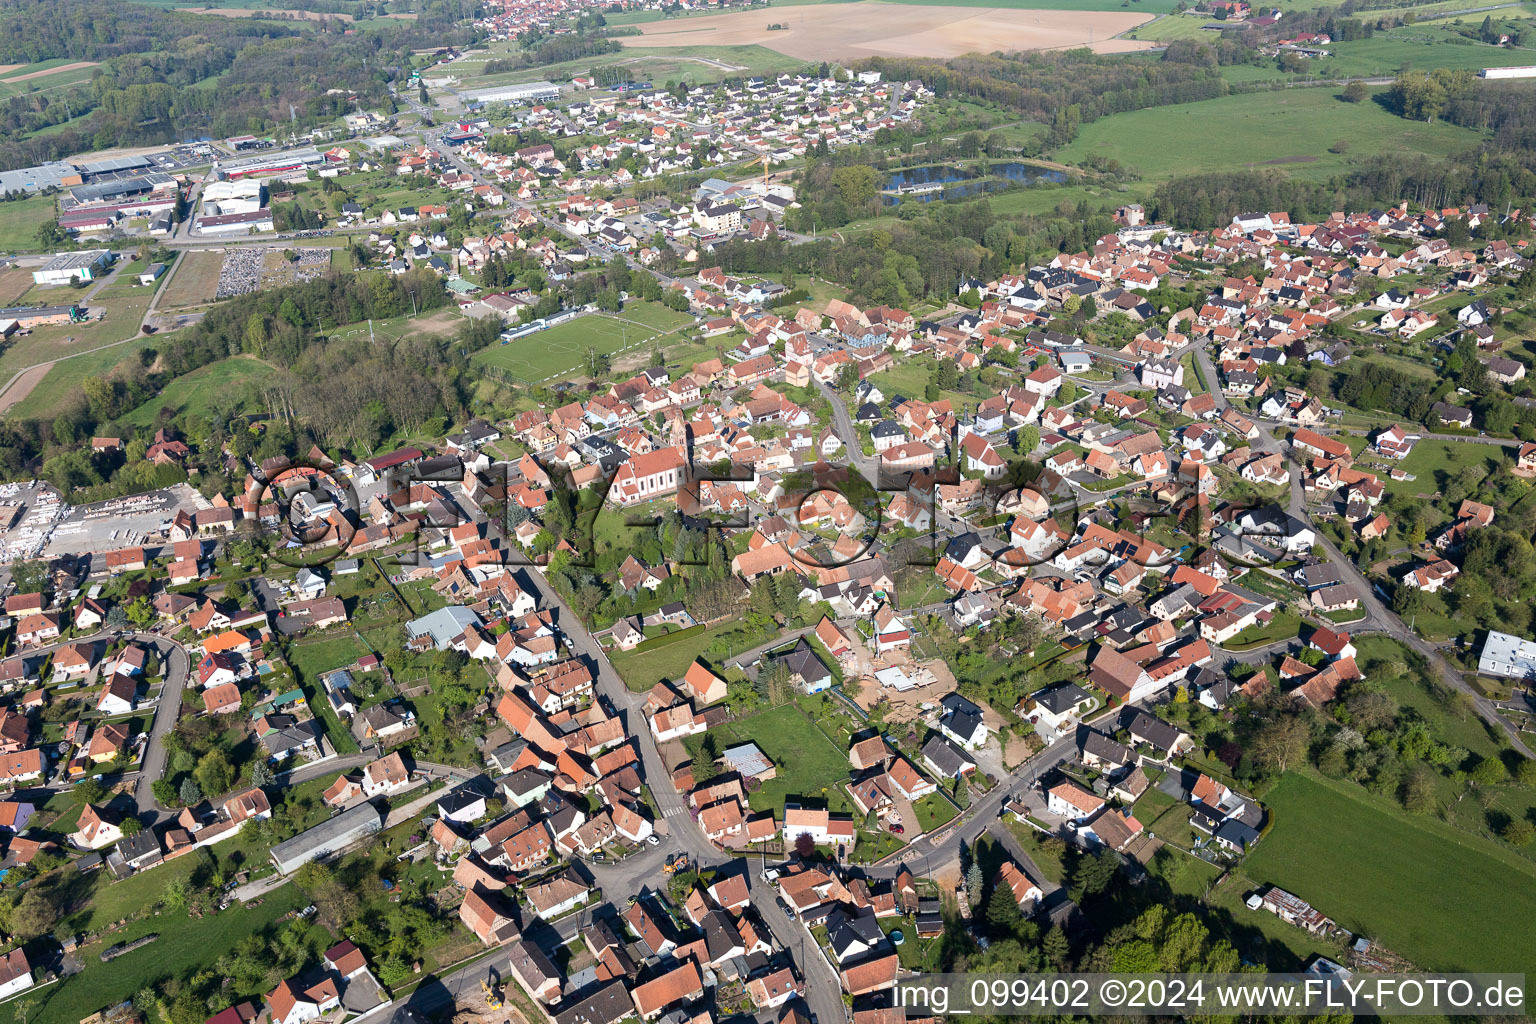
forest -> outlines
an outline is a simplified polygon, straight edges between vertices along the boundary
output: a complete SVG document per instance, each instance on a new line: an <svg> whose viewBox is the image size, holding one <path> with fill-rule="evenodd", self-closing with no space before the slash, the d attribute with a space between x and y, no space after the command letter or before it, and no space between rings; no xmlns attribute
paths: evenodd
<svg viewBox="0 0 1536 1024"><path fill-rule="evenodd" d="M473 32L456 24L471 6L468 0L434 0L416 22L402 21L385 28L349 34L340 20L303 28L262 20L198 15L135 4L110 4L102 0L64 0L46 5L35 0L0 0L0 63L27 63L51 59L100 62L91 82L64 91L18 95L0 105L0 170L25 166L94 149L173 142L195 135L260 133L295 119L302 125L332 119L353 108L349 93L365 104L389 106L389 81L424 41L442 45L469 42ZM65 129L38 134L41 129L68 123ZM195 88L217 77L218 88Z"/></svg>

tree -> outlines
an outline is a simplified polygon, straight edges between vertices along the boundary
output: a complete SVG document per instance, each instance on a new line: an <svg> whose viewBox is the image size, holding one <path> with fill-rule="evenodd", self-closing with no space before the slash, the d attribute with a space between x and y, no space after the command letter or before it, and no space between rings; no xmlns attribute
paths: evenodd
<svg viewBox="0 0 1536 1024"><path fill-rule="evenodd" d="M1285 715L1264 724L1255 735L1249 750L1255 764L1267 773L1276 775L1284 773L1288 767L1300 763L1304 757L1311 732L1307 724L1299 715Z"/></svg>
<svg viewBox="0 0 1536 1024"><path fill-rule="evenodd" d="M251 785L258 787L270 786L275 780L275 775L269 762L263 758L257 760L251 765L250 776Z"/></svg>
<svg viewBox="0 0 1536 1024"><path fill-rule="evenodd" d="M1369 95L1369 88L1363 81L1355 80L1348 83L1343 89L1343 98L1349 103L1362 103Z"/></svg>
<svg viewBox="0 0 1536 1024"><path fill-rule="evenodd" d="M984 877L979 863L972 859L965 875L967 900L973 909L981 904L984 887Z"/></svg>
<svg viewBox="0 0 1536 1024"><path fill-rule="evenodd" d="M177 789L169 779L161 778L154 780L151 785L153 795L156 801L165 806L170 806L177 802L178 798Z"/></svg>
<svg viewBox="0 0 1536 1024"><path fill-rule="evenodd" d="M1498 785L1506 781L1508 777L1508 772L1502 760L1496 756L1482 758L1471 771L1469 776L1472 782L1479 786L1491 786Z"/></svg>
<svg viewBox="0 0 1536 1024"><path fill-rule="evenodd" d="M808 833L802 832L796 836L794 843L794 850L797 855L803 859L808 859L815 853L815 845L813 837Z"/></svg>
<svg viewBox="0 0 1536 1024"><path fill-rule="evenodd" d="M98 804L105 795L105 788L100 781L92 778L86 778L74 787L74 796L82 804Z"/></svg>
<svg viewBox="0 0 1536 1024"><path fill-rule="evenodd" d="M1536 760L1526 758L1521 760L1514 774L1516 784L1523 788L1536 788Z"/></svg>
<svg viewBox="0 0 1536 1024"><path fill-rule="evenodd" d="M994 930L1001 933L1013 932L1022 922L1023 917L1018 904L1015 900L1012 889L1008 885L999 884L995 886L987 908L987 923Z"/></svg>
<svg viewBox="0 0 1536 1024"><path fill-rule="evenodd" d="M49 891L34 883L10 913L10 928L16 935L29 940L45 934L54 928L58 918L57 911Z"/></svg>
<svg viewBox="0 0 1536 1024"><path fill-rule="evenodd" d="M1522 819L1515 819L1506 824L1501 833L1502 838L1512 846L1522 848L1531 844L1536 838L1536 827L1529 821Z"/></svg>
<svg viewBox="0 0 1536 1024"><path fill-rule="evenodd" d="M1058 926L1052 926L1046 933L1042 940L1042 950L1048 959L1059 968L1065 966L1070 951L1068 939L1062 929Z"/></svg>
<svg viewBox="0 0 1536 1024"><path fill-rule="evenodd" d="M13 565L11 573L12 581L18 594L24 594L42 592L50 576L46 561L24 561Z"/></svg>
<svg viewBox="0 0 1536 1024"><path fill-rule="evenodd" d="M137 817L133 816L126 816L121 823L120 828L124 836L132 836L137 834L143 830L143 825Z"/></svg>
<svg viewBox="0 0 1536 1024"><path fill-rule="evenodd" d="M204 793L215 796L227 792L232 786L236 776L235 771L223 749L215 748L210 750L199 760L195 773L197 781Z"/></svg>
<svg viewBox="0 0 1536 1024"><path fill-rule="evenodd" d="M201 800L203 795L196 780L189 775L180 783L179 796L182 803L189 806L197 803Z"/></svg>

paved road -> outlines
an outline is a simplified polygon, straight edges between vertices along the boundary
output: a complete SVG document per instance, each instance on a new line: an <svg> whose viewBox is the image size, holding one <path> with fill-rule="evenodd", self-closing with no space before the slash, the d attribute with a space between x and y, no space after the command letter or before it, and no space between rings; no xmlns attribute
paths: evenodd
<svg viewBox="0 0 1536 1024"><path fill-rule="evenodd" d="M640 752L642 772L668 832L661 844L616 865L589 865L595 877L611 897L664 885L665 876L661 870L668 852L685 852L697 866L714 867L733 860L716 849L701 832L684 799L671 784L670 774L641 711L644 697L629 690L589 632L538 571L524 570L523 579L540 598L540 607L553 611L557 625L571 650L594 666L597 672L596 691L623 723L627 735L633 737ZM749 876L748 887L754 905L780 945L789 950L802 949L795 961L806 984L806 1001L819 1024L832 1024L846 1019L839 981L821 954L805 950L805 929L789 920L766 885Z"/></svg>
<svg viewBox="0 0 1536 1024"><path fill-rule="evenodd" d="M1424 640L1380 600L1373 585L1322 531L1317 531L1317 542L1356 592L1360 594L1365 616L1348 627L1352 634L1373 632L1387 635L1421 655L1447 685L1471 697L1480 716L1504 732L1511 745L1527 757L1536 756L1520 736L1518 728L1502 714L1492 701L1482 695L1466 681L1461 672L1448 663L1438 649ZM1290 514L1309 522L1302 483L1303 465L1287 452L1290 482L1287 509ZM1195 358L1214 394L1219 408L1226 408L1227 400L1220 390L1220 380L1203 345L1191 345ZM1257 420L1259 435L1254 445L1266 451L1286 451L1273 434L1274 423ZM1429 434L1426 439L1477 443L1510 447L1517 446L1519 442L1495 438Z"/></svg>
<svg viewBox="0 0 1536 1024"><path fill-rule="evenodd" d="M190 657L181 645L169 639L152 634L133 634L134 638L154 646L166 668L165 675L140 772L140 779L135 791L136 815L147 828L152 825L162 816L162 809L153 795L152 782L163 776L166 762L165 736L178 721L184 688L190 673Z"/></svg>

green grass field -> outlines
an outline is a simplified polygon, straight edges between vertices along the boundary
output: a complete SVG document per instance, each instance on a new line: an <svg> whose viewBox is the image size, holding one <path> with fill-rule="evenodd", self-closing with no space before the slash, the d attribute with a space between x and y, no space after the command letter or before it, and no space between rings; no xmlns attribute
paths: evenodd
<svg viewBox="0 0 1536 1024"><path fill-rule="evenodd" d="M142 987L166 977L206 968L248 934L265 931L305 900L298 888L288 886L268 895L261 906L251 909L237 907L201 918L189 918L185 911L166 911L159 917L150 914L80 951L85 970L51 985L34 989L26 997L32 1004L27 1024L74 1024L96 1011L133 997ZM98 873L88 908L59 922L59 935L103 929L122 917L134 914L160 898L173 878L188 876L202 858L194 854L115 884L105 872ZM150 933L159 933L158 941L104 964L97 955L108 945L128 941ZM12 1024L20 999L0 1004L0 1023Z"/></svg>
<svg viewBox="0 0 1536 1024"><path fill-rule="evenodd" d="M1432 24L1400 28L1378 34L1369 39L1338 43L1330 47L1334 55L1317 62L1311 69L1314 75L1328 78L1392 74L1410 67L1416 70L1443 68L1464 70L1528 64L1532 62L1529 51L1450 41L1454 36L1442 24ZM1493 11L1496 18L1505 12Z"/></svg>
<svg viewBox="0 0 1536 1024"><path fill-rule="evenodd" d="M1032 10L1057 10L1099 12L1116 12L1128 9L1138 13L1163 14L1176 10L1176 0L1088 0L879 0L885 2L939 6Z"/></svg>
<svg viewBox="0 0 1536 1024"><path fill-rule="evenodd" d="M0 203L0 251L37 250L36 234L39 227L55 215L55 202L53 197L39 195L24 199Z"/></svg>
<svg viewBox="0 0 1536 1024"><path fill-rule="evenodd" d="M685 56L673 48L627 46L619 52L490 75L482 74L484 65L490 60L507 55L509 46L495 46L487 53L464 58L435 73L446 71L461 77L455 90L472 90L536 80L561 81L603 66L622 65L633 80L663 84L670 81L711 82L749 72L794 71L806 66L807 62L758 45L736 46L689 46ZM743 70L734 72L690 57L726 62Z"/></svg>
<svg viewBox="0 0 1536 1024"><path fill-rule="evenodd" d="M1492 472L1499 462L1508 460L1508 452L1501 447L1482 444L1428 440L1417 443L1407 457L1397 464L1406 472L1414 476L1413 480L1397 481L1384 476L1384 482L1388 491L1414 495L1435 493L1462 469L1468 467L1480 467Z"/></svg>
<svg viewBox="0 0 1536 1024"><path fill-rule="evenodd" d="M499 367L528 382L536 383L571 375L581 369L590 348L611 355L648 345L653 338L669 334L694 322L687 314L675 313L659 303L631 302L620 314L591 314L507 343L495 345L476 354L472 361L485 365Z"/></svg>
<svg viewBox="0 0 1536 1024"><path fill-rule="evenodd" d="M1165 43L1188 38L1201 38L1220 39L1220 33L1206 30L1203 26L1213 23L1212 17L1192 12L1183 14L1168 14L1124 33L1125 38Z"/></svg>
<svg viewBox="0 0 1536 1024"><path fill-rule="evenodd" d="M703 653L717 636L734 628L734 623L728 622L710 629L688 633L674 642L647 649L626 652L617 650L609 651L609 660L632 691L645 692L662 679L678 679L685 673L691 663Z"/></svg>
<svg viewBox="0 0 1536 1024"><path fill-rule="evenodd" d="M124 359L132 357L141 349L153 345L156 339L144 337L56 362L29 394L5 414L9 417L21 419L37 417L50 418L56 415L67 399L81 388L81 383L86 376L106 374Z"/></svg>
<svg viewBox="0 0 1536 1024"><path fill-rule="evenodd" d="M235 408L257 385L277 375L277 369L256 359L241 356L228 358L200 368L170 382L161 395L143 404L123 417L126 422L138 425L150 425L162 408L169 408L180 414L206 415L217 400Z"/></svg>
<svg viewBox="0 0 1536 1024"><path fill-rule="evenodd" d="M1428 817L1414 817L1349 785L1290 773L1264 797L1276 824L1245 861L1244 871L1257 882L1270 882L1294 892L1350 930L1371 936L1425 970L1531 971L1536 968L1536 868L1495 844L1467 836Z"/></svg>
<svg viewBox="0 0 1536 1024"><path fill-rule="evenodd" d="M1294 175L1322 178L1343 168L1352 154L1408 152L1443 156L1469 149L1483 138L1479 133L1442 122L1428 124L1403 120L1371 101L1353 105L1339 100L1332 89L1300 89L1279 93L1263 92L1117 114L1085 125L1076 140L1055 155L1064 162L1079 163L1093 156L1115 158L1151 182L1214 168L1273 167ZM1347 141L1349 152L1341 155L1327 152L1338 141Z"/></svg>

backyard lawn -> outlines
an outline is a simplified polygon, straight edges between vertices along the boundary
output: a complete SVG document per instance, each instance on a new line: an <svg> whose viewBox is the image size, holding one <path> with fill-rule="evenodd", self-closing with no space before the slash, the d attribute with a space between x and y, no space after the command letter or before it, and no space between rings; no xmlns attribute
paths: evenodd
<svg viewBox="0 0 1536 1024"><path fill-rule="evenodd" d="M1426 970L1530 971L1536 968L1536 868L1503 848L1462 833L1427 817L1414 817L1347 784L1289 773L1264 797L1276 823L1247 859L1243 870L1257 882L1269 882L1290 890L1348 929L1369 935Z"/></svg>
<svg viewBox="0 0 1536 1024"><path fill-rule="evenodd" d="M813 806L823 803L831 810L852 813L854 808L842 785L850 776L847 754L833 745L794 704L786 704L709 730L721 751L742 742L754 742L777 767L776 777L749 794L749 804L754 811L771 811L781 818L786 798L800 797ZM690 737L686 744L691 751L696 751L702 739Z"/></svg>
<svg viewBox="0 0 1536 1024"><path fill-rule="evenodd" d="M106 936L104 941L82 947L83 972L29 994L34 1004L27 1018L28 1024L74 1024L98 1010L134 996L143 987L171 975L179 975L209 966L247 934L265 931L306 899L296 887L286 886L266 896L263 905L249 909L239 906L201 918L189 918L184 911L165 911L161 917L149 914ZM97 929L142 910L161 897L172 880L189 875L201 859L195 854L116 883L104 872L98 872L88 907L59 922L59 934ZM162 936L153 943L103 964L98 955L105 947L152 933ZM19 999L0 1004L0 1024L14 1022Z"/></svg>

